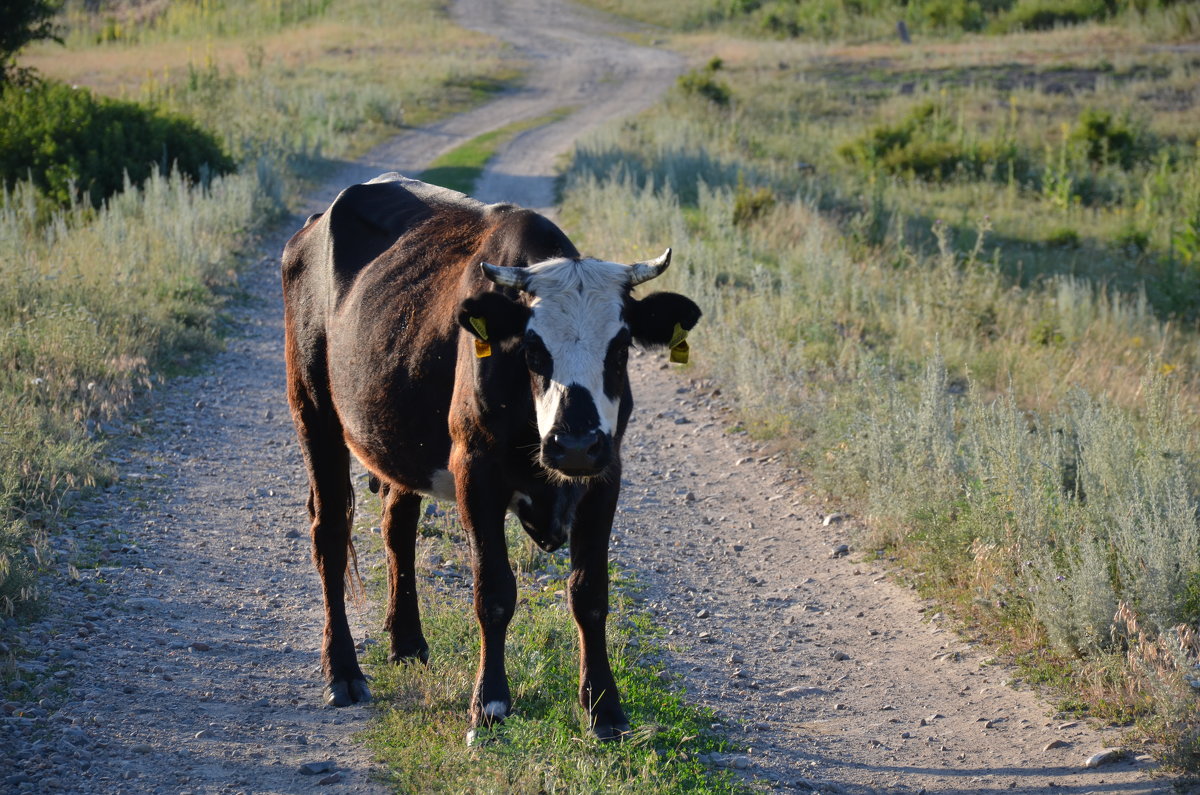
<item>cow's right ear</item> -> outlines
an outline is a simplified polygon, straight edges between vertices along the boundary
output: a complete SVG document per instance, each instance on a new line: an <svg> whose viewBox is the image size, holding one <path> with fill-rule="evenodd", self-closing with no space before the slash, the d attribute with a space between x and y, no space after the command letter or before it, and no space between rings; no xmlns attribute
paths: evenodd
<svg viewBox="0 0 1200 795"><path fill-rule="evenodd" d="M496 344L523 335L530 315L530 310L525 306L497 292L484 292L462 301L458 315L458 323L479 341L488 344Z"/></svg>

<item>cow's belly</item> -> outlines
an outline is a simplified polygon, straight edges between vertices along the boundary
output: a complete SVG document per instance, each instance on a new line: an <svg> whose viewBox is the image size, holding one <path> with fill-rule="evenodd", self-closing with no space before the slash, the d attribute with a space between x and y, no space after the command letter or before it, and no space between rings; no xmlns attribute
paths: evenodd
<svg viewBox="0 0 1200 795"><path fill-rule="evenodd" d="M447 419L452 385L453 363L443 368L426 356L417 369L396 355L387 356L352 344L331 345L329 369L333 402L341 423L346 444L363 466L386 482L426 494L444 497L449 482L448 496L453 497L453 482L447 470L450 447Z"/></svg>

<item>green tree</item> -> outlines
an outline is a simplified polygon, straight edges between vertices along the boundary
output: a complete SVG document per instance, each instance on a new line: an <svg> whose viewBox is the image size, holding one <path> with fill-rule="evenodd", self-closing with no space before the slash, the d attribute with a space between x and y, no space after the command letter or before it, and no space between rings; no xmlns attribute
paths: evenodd
<svg viewBox="0 0 1200 795"><path fill-rule="evenodd" d="M32 77L31 70L15 66L15 55L27 44L35 41L48 39L61 42L53 18L61 5L62 0L3 0L0 4L0 84L12 82L26 82Z"/></svg>

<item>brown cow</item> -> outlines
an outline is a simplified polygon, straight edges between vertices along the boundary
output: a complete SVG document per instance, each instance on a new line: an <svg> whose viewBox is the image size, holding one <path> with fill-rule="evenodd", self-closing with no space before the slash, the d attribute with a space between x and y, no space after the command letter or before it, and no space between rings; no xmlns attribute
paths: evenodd
<svg viewBox="0 0 1200 795"><path fill-rule="evenodd" d="M414 576L415 533L422 495L456 500L472 553L475 609L482 632L481 660L470 708L471 729L503 720L512 707L503 658L504 638L517 596L503 529L505 511L514 511L532 537L546 550L570 541L569 601L581 638L580 698L596 736L609 740L628 730L604 645L608 595L607 548L620 485L620 442L633 404L625 364L630 343L684 349L683 339L702 314L692 301L675 293L656 293L637 301L630 288L658 275L669 265L670 249L659 259L630 266L582 257L557 226L537 213L507 204L486 205L455 192L392 174L345 189L325 213L313 216L285 247L282 261L289 401L307 469L314 559L323 585L326 616L322 657L328 705L341 706L370 699L346 619L344 596L354 498L349 475L351 453L374 475L383 499L383 531L388 558L390 661L428 660L428 647L421 630Z"/></svg>

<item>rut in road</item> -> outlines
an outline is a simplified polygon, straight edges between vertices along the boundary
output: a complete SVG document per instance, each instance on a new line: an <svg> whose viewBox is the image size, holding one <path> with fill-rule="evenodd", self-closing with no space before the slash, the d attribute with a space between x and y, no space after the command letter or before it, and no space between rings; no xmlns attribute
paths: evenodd
<svg viewBox="0 0 1200 795"><path fill-rule="evenodd" d="M120 529L126 538L125 565L84 573L78 588L63 588L53 597L52 616L29 629L24 638L75 668L65 696L34 719L4 719L0 779L16 792L222 792L376 791L368 755L349 738L370 716L366 708L322 709L317 650L322 622L319 589L304 535L304 478L284 397L277 251L307 213L325 207L341 187L393 169L413 175L440 152L485 131L571 105L577 111L562 122L518 136L493 162L479 184L479 197L543 207L550 203L554 159L591 126L650 105L683 65L679 57L614 38L618 23L556 0L462 1L454 5L456 20L514 42L531 65L529 85L468 113L391 140L336 176L270 241L242 283L253 299L234 311L235 336L205 376L177 379L150 407L148 439L132 441L114 455L123 477L75 520L78 540ZM848 540L845 524L821 525L797 475L725 428L732 423L710 385L688 383L659 369L661 358L639 357L632 369L637 407L626 446L626 481L612 557L646 583L648 605L671 634L669 658L696 699L717 709L749 748L744 774L766 784L801 790L978 792L992 790L1131 793L1165 791L1134 758L1087 772L1079 764L1106 739L1080 726L1059 729L1033 695L1004 687L1004 671L979 665L980 654L922 615L912 595L893 586L872 565L827 557L830 544ZM336 773L300 776L301 763L335 759ZM694 357L720 355L704 349L700 330ZM1041 751L1050 739L1065 740L1067 747Z"/></svg>

